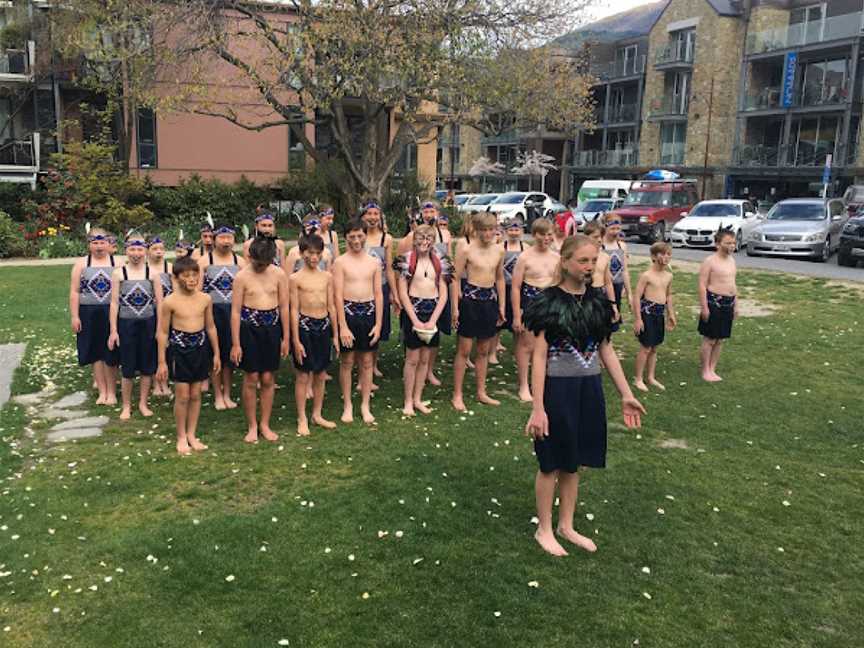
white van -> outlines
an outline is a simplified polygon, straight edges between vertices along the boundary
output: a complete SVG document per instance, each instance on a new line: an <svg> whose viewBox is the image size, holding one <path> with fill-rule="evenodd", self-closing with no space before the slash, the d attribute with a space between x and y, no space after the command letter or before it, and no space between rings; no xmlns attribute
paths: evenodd
<svg viewBox="0 0 864 648"><path fill-rule="evenodd" d="M581 186L577 195L577 201L579 205L583 204L585 201L593 199L622 199L627 196L633 182L624 180L586 180Z"/></svg>

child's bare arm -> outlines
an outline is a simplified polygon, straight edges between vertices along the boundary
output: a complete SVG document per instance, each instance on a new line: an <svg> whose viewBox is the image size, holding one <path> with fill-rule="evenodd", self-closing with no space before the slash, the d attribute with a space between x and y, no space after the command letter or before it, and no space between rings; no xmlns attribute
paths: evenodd
<svg viewBox="0 0 864 648"><path fill-rule="evenodd" d="M295 353L300 353L301 345L299 335L299 321L300 315L299 292L298 283L295 276L293 275L288 278L290 311L290 321L291 335L295 350Z"/></svg>
<svg viewBox="0 0 864 648"><path fill-rule="evenodd" d="M468 245L460 246L457 245L456 259L451 291L451 311L453 322L457 322L459 311L459 303L461 299L461 279L465 271L467 263L467 253Z"/></svg>
<svg viewBox="0 0 864 648"><path fill-rule="evenodd" d="M383 318L391 316L388 310L387 314L383 312L383 300L382 271L379 263L376 268L373 277L373 290L375 306L375 324L373 329L370 333L371 338L370 343L374 345L378 340L380 336L383 324Z"/></svg>
<svg viewBox="0 0 864 648"><path fill-rule="evenodd" d="M626 243L621 242L621 245L624 251L623 258L623 267L624 289L629 301L635 301L632 295L632 290L631 279L629 269L629 252Z"/></svg>
<svg viewBox="0 0 864 648"><path fill-rule="evenodd" d="M429 321L433 324L437 324L437 322L446 305L448 288L445 278L443 276L438 279L438 291L439 299Z"/></svg>
<svg viewBox="0 0 864 648"><path fill-rule="evenodd" d="M232 302L230 324L232 347L230 353L230 358L235 365L239 365L242 358L242 350L240 344L240 326L242 305L245 295L245 277L239 272L233 283Z"/></svg>
<svg viewBox="0 0 864 648"><path fill-rule="evenodd" d="M513 273L511 284L511 293L510 297L513 316L513 331L516 333L523 333L521 305L520 301L521 293L521 288L524 279L525 261L525 255L523 254L518 257Z"/></svg>
<svg viewBox="0 0 864 648"><path fill-rule="evenodd" d="M282 340L280 352L282 358L286 358L290 350L290 338L291 332L290 323L290 303L288 291L288 277L284 272L278 271L279 280L277 285L278 295L278 304L280 312L281 325L282 329Z"/></svg>
<svg viewBox="0 0 864 648"><path fill-rule="evenodd" d="M397 278L397 288L403 305L403 309L413 326L417 327L421 325L421 323L417 317L409 296L408 293L408 280L400 274Z"/></svg>
<svg viewBox="0 0 864 648"><path fill-rule="evenodd" d="M707 320L710 315L707 299L707 286L710 278L711 270L711 265L712 259L710 257L701 263L698 279L697 293L700 306L700 316L702 320Z"/></svg>
<svg viewBox="0 0 864 648"><path fill-rule="evenodd" d="M158 359L157 380L163 381L167 379L168 375L167 364L167 349L169 330L171 319L171 308L170 301L166 300L161 304L159 316L157 320L157 332L156 336Z"/></svg>
<svg viewBox="0 0 864 648"><path fill-rule="evenodd" d="M213 374L221 372L221 357L217 330L215 326L215 320L213 314L213 307L212 300L207 294L207 305L205 311L205 327L213 355Z"/></svg>
<svg viewBox="0 0 864 648"><path fill-rule="evenodd" d="M633 313L635 322L641 322L641 317L640 302L643 297L649 280L649 276L647 272L644 272L640 277L637 283L636 292L632 297L630 306Z"/></svg>
<svg viewBox="0 0 864 648"><path fill-rule="evenodd" d="M666 303L670 330L675 328L677 324L677 317L674 306L672 288L672 278L671 273L666 287Z"/></svg>
<svg viewBox="0 0 864 648"><path fill-rule="evenodd" d="M83 259L79 259L74 265L71 274L70 281L69 304L72 331L78 334L81 330L81 322L79 317L80 283L80 279L84 264Z"/></svg>
<svg viewBox="0 0 864 648"><path fill-rule="evenodd" d="M108 348L113 350L119 343L118 327L119 305L120 279L122 275L121 269L117 268L112 274L112 281L111 300L109 310L109 324L110 332L108 342Z"/></svg>
<svg viewBox="0 0 864 648"><path fill-rule="evenodd" d="M633 395L623 371L620 361L610 341L604 341L600 347L600 356L621 397L622 403L622 411L626 427L631 428L641 427L641 415L646 413L645 409Z"/></svg>
<svg viewBox="0 0 864 648"><path fill-rule="evenodd" d="M535 335L531 369L532 412L526 427L526 434L536 439L541 439L548 436L548 418L544 408L544 390L546 374L548 343L545 337L545 330Z"/></svg>
<svg viewBox="0 0 864 648"><path fill-rule="evenodd" d="M340 331L347 330L347 323L344 310L344 285L343 262L334 263L332 271L334 298L337 311L337 317ZM343 261L348 258L347 256Z"/></svg>
<svg viewBox="0 0 864 648"><path fill-rule="evenodd" d="M331 276L327 283L327 293L328 311L331 323L333 343L337 357L338 356L340 347L339 342L339 327L337 319L337 311L335 303L334 283L332 275Z"/></svg>
<svg viewBox="0 0 864 648"><path fill-rule="evenodd" d="M506 285L503 268L504 258L503 246L501 246L501 251L496 270L496 278L495 283L497 292L498 300L499 315L498 324L502 324L505 320L506 292Z"/></svg>

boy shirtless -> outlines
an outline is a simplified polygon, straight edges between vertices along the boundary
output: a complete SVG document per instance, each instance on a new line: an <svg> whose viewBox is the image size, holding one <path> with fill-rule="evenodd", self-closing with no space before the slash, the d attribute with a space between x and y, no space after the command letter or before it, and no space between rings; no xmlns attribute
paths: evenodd
<svg viewBox="0 0 864 648"><path fill-rule="evenodd" d="M305 265L301 248L299 244L292 247L288 252L283 268L289 275L302 269ZM321 223L316 215L309 214L302 220L302 235L299 239L316 235L323 239L320 233ZM318 266L320 270L324 271L329 270L332 263L333 257L328 249L324 249L319 255Z"/></svg>
<svg viewBox="0 0 864 648"><path fill-rule="evenodd" d="M607 297L612 304L613 312L613 321L619 321L619 315L615 301L615 295L610 267L611 256L602 249L602 240L604 233L604 225L598 220L594 220L586 224L584 228L584 234L593 240L598 245L598 253L597 262L592 277L591 288Z"/></svg>
<svg viewBox="0 0 864 648"><path fill-rule="evenodd" d="M627 245L621 238L621 217L613 212L605 214L604 220L605 230L601 245L602 249L609 254L610 258L609 264L615 297L614 303L618 310L619 320L613 326L613 331L617 331L620 327L622 322L622 294L626 294L629 302L631 300L632 290L629 272L629 256Z"/></svg>
<svg viewBox="0 0 864 648"><path fill-rule="evenodd" d="M532 397L529 385L529 368L534 346L534 335L524 329L523 314L532 301L540 294L542 290L555 282L555 273L561 256L552 249L557 229L548 219L536 219L531 227L534 244L520 255L514 269L511 290L511 299L513 306L513 329L517 339L516 353L519 399L525 402L532 402Z"/></svg>
<svg viewBox="0 0 864 648"><path fill-rule="evenodd" d="M299 246L304 264L303 268L289 276L290 308L294 363L296 370L295 394L298 416L297 432L301 437L310 435L306 411L306 404L311 380L313 397L312 422L330 430L337 426L322 416L322 409L325 392L325 378L330 359L331 348L335 347L338 353L338 338L337 329L333 324L336 320L332 276L318 267L324 250L324 241L316 233L301 238Z"/></svg>
<svg viewBox="0 0 864 648"><path fill-rule="evenodd" d="M382 312L383 316L380 335L380 342L386 342L390 339L391 325L391 303L394 313L398 316L401 306L398 294L395 288L395 276L392 265L392 252L393 240L391 235L385 232L383 224L381 208L377 203L371 202L364 207L362 219L367 229L365 247L368 253L380 260L382 271L382 289L383 301ZM374 376L382 376L378 366L378 353L377 348L374 353Z"/></svg>
<svg viewBox="0 0 864 648"><path fill-rule="evenodd" d="M196 436L201 404L201 386L211 371L218 374L220 366L219 340L214 322L211 298L199 290L200 268L191 257L182 257L175 262L173 269L177 289L162 302L157 338L159 361L156 380L167 381L170 376L175 385L174 412L177 430L177 451L181 454L189 454L191 450L201 451L207 448Z"/></svg>
<svg viewBox="0 0 864 648"><path fill-rule="evenodd" d="M732 324L738 315L736 276L737 270L734 258L735 244L735 233L728 229L720 229L715 237L717 251L701 263L698 281L698 293L700 305L700 318L698 324L698 331L703 337L700 351L702 379L708 382L717 382L723 379L715 372L724 340L731 337Z"/></svg>
<svg viewBox="0 0 864 648"><path fill-rule="evenodd" d="M260 213L255 220L255 236L244 242L243 249L243 255L247 263L251 263L250 252L250 248L253 241L256 237L262 237L274 239L277 249L276 254L272 263L277 266L282 266L282 263L285 258L285 244L277 235L274 216L268 213Z"/></svg>
<svg viewBox="0 0 864 648"><path fill-rule="evenodd" d="M338 329L341 346L340 383L343 400L343 413L340 420L346 423L353 422L353 407L351 397L351 380L353 367L356 361L359 366L359 379L361 395L361 414L365 423L370 424L375 422L370 407L374 361L374 354L377 349L384 317L389 317L389 312L385 311L382 287L382 267L379 259L366 252L366 224L356 219L348 223L345 230L346 252L338 257L333 264L333 276L336 314L338 319Z"/></svg>
<svg viewBox="0 0 864 648"><path fill-rule="evenodd" d="M213 308L213 315L219 341L221 372L214 373L214 402L216 410L233 409L238 406L231 398L231 386L234 367L230 360L231 342L231 314L234 279L239 271L247 265L246 260L234 253L235 233L233 228L222 223L215 229L214 249L197 260L201 269L203 291L211 297Z"/></svg>
<svg viewBox="0 0 864 648"><path fill-rule="evenodd" d="M413 239L414 249L397 260L400 270L398 285L401 301L404 306L401 317L401 325L406 351L403 373L404 397L403 415L414 416L416 410L424 414L432 412L423 401L422 394L425 384L433 351L437 350L440 342L438 323L447 300L448 261L439 257L433 246L435 239L435 229L430 225L422 224L415 229Z"/></svg>
<svg viewBox="0 0 864 648"><path fill-rule="evenodd" d="M640 348L635 361L635 385L637 389L648 392L648 388L644 381L644 371L647 365L648 373L648 383L662 390L666 389L656 378L657 347L664 341L668 313L668 329L673 330L677 322L672 299L671 285L673 276L669 269L672 253L671 244L662 241L652 244L650 249L652 266L639 277L633 301L634 331L639 340Z"/></svg>
<svg viewBox="0 0 864 648"><path fill-rule="evenodd" d="M505 283L503 271L504 247L495 245L494 241L497 224L496 217L488 212L474 219L476 238L466 245L457 256L454 275L458 278L466 271L467 277L464 290L458 280L452 282L452 321L458 335L457 353L454 362L454 388L452 404L457 411L466 411L463 395L463 386L465 373L473 340L477 339L477 354L475 360L475 376L478 402L499 406L499 401L489 397L486 388L486 380L489 352L499 325L505 321Z"/></svg>
<svg viewBox="0 0 864 648"><path fill-rule="evenodd" d="M276 441L279 437L271 430L270 421L275 390L274 375L279 368L280 360L288 355L290 345L288 277L273 263L277 248L275 239L258 236L249 245L250 265L239 271L234 279L232 300L231 323L232 346L230 360L243 371L242 401L248 429L243 441L257 443L259 431L267 441ZM258 387L260 383L261 423L256 416Z"/></svg>

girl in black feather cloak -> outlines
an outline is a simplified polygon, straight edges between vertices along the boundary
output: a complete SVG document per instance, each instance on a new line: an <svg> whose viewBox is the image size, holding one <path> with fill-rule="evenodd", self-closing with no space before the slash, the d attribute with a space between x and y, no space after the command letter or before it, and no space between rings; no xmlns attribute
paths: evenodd
<svg viewBox="0 0 864 648"><path fill-rule="evenodd" d="M611 302L589 287L598 252L598 246L586 236L576 235L565 240L554 284L533 301L523 316L525 327L537 336L532 359L532 381L533 409L525 433L532 437L539 466L535 486L539 523L535 538L544 550L557 557L568 554L557 540L552 525L552 510L557 480L561 497L557 534L588 552L596 551L596 545L591 539L576 532L573 526L578 491L580 466L605 467L606 445L606 415L600 370L602 361L620 394L625 425L629 428L639 428L644 408L633 396L611 343L612 319Z"/></svg>

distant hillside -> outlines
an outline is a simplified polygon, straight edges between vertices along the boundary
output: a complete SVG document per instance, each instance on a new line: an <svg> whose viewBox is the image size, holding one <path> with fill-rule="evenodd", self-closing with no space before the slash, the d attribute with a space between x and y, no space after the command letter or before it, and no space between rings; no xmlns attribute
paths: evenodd
<svg viewBox="0 0 864 648"><path fill-rule="evenodd" d="M631 10L610 16L601 20L591 23L557 38L550 44L567 49L578 49L585 41L609 42L647 35L659 15L668 3L668 0L663 1L637 7Z"/></svg>

